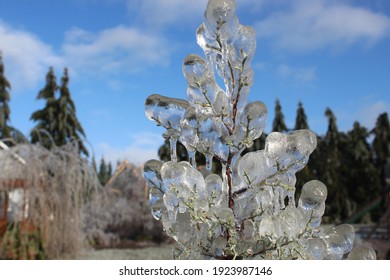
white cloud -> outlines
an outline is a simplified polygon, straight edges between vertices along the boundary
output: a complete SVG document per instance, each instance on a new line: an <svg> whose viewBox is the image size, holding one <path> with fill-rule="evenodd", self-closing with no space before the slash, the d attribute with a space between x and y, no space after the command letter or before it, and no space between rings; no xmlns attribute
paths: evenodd
<svg viewBox="0 0 390 280"><path fill-rule="evenodd" d="M42 79L50 66L55 66L62 65L63 61L61 57L55 54L51 46L45 43L33 34L23 30L18 30L0 21L0 50L3 52L3 56L6 69L6 74L12 85L13 91L17 92L22 89L31 89Z"/></svg>
<svg viewBox="0 0 390 280"><path fill-rule="evenodd" d="M131 141L129 146L122 148L113 147L106 143L100 143L97 148L97 154L103 156L107 160L116 163L119 159L119 161L128 160L128 161L138 165L142 164L151 159L158 159L158 149L164 142L162 137L160 134L150 133L141 133L135 134L130 137Z"/></svg>
<svg viewBox="0 0 390 280"><path fill-rule="evenodd" d="M284 64L282 64L277 68L277 72L281 77L291 79L296 82L310 82L316 79L316 68L315 66L305 67L292 67L288 65Z"/></svg>
<svg viewBox="0 0 390 280"><path fill-rule="evenodd" d="M279 49L283 49L296 52L305 52L329 47L338 49L347 47L358 42L363 42L367 45L372 44L386 36L388 36L390 31L390 18L384 14L376 13L367 9L353 6L337 1L314 0L310 1L298 0L289 2L283 9L280 9L256 24L257 33L259 38L266 38L271 39L272 43Z"/></svg>
<svg viewBox="0 0 390 280"><path fill-rule="evenodd" d="M63 45L57 51L49 44L43 41L34 34L30 32L14 28L0 20L0 50L3 54L7 77L11 82L14 92L36 88L38 84L43 82L49 67L53 66L57 71L66 66L70 68L73 76L79 72L93 74L112 74L124 72L135 73L156 65L165 66L169 65L172 49L161 35L145 33L140 29L122 26L107 29L94 33L78 28L74 28L66 32ZM119 84L110 84L118 89Z"/></svg>
<svg viewBox="0 0 390 280"><path fill-rule="evenodd" d="M109 73L121 71L127 71L133 73L143 70L148 67L155 65L159 65L168 66L172 48L168 48L167 42L161 36L153 34L147 34L136 28L121 26L112 28L103 30L97 33L93 33L77 28L70 30L66 36L66 41L62 48L66 60L77 69L85 70L95 72Z"/></svg>

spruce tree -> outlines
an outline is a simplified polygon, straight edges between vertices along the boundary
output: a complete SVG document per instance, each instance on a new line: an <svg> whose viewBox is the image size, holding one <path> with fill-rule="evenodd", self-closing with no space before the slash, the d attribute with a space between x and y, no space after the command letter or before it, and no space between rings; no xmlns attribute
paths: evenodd
<svg viewBox="0 0 390 280"><path fill-rule="evenodd" d="M11 90L11 86L5 75L4 63L3 62L2 54L0 51L0 139L10 138L12 129L8 124L10 120L10 109L9 107L10 95L9 91Z"/></svg>
<svg viewBox="0 0 390 280"><path fill-rule="evenodd" d="M390 165L390 125L388 115L387 113L382 113L377 119L375 128L370 133L374 135L373 146L373 150L374 154L375 164L377 168L380 172L381 181L383 188L386 184L386 179L385 168Z"/></svg>
<svg viewBox="0 0 390 280"><path fill-rule="evenodd" d="M35 143L39 142L43 146L49 149L55 144L55 139L58 139L58 104L56 94L59 88L57 84L56 76L55 75L54 70L51 66L46 76L46 84L44 88L38 92L37 100L42 99L45 101L45 107L42 109L36 111L32 114L30 119L38 123L31 132L31 142Z"/></svg>
<svg viewBox="0 0 390 280"><path fill-rule="evenodd" d="M88 152L82 140L85 135L84 131L76 116L76 109L68 87L69 83L69 78L67 69L65 68L63 76L61 80L61 85L58 86L56 77L53 69L51 66L46 76L46 85L38 94L37 99L42 99L46 101L45 106L43 109L38 110L32 114L31 119L37 123L31 133L31 143L38 143L49 149L53 147L53 145L60 146L64 145L70 141L77 141L79 148L79 152L87 156L88 156Z"/></svg>
<svg viewBox="0 0 390 280"><path fill-rule="evenodd" d="M100 162L99 170L98 175L99 180L102 186L104 186L107 182L108 181L107 176L107 166L104 158L102 158Z"/></svg>
<svg viewBox="0 0 390 280"><path fill-rule="evenodd" d="M374 164L370 147L367 140L369 133L366 128L361 126L359 122L355 122L352 130L347 133L347 143L341 148L342 158L342 163L340 172L343 174L342 179L343 184L347 186L349 196L355 204L357 209L362 207L373 199L374 199L381 195L380 186L380 180L379 173Z"/></svg>
<svg viewBox="0 0 390 280"><path fill-rule="evenodd" d="M299 102L297 112L295 124L294 130L307 129L309 129L309 126L307 121L307 117L304 110L302 103L303 102Z"/></svg>
<svg viewBox="0 0 390 280"><path fill-rule="evenodd" d="M329 203L326 209L326 215L330 218L329 222L339 222L351 214L351 208L346 187L342 185L341 177L345 175L340 173L341 161L342 154L340 152L340 147L344 141L344 135L338 131L337 124L337 120L333 112L328 107L325 112L325 115L328 119L328 129L325 136L319 144L320 147L319 152L320 154L318 158L321 160L318 172L321 181L322 181L328 186L328 199Z"/></svg>
<svg viewBox="0 0 390 280"><path fill-rule="evenodd" d="M58 100L58 108L59 110L57 116L58 121L57 122L58 126L57 128L58 132L55 139L56 144L60 146L66 144L68 141L73 140L77 141L79 148L80 152L87 156L88 156L88 152L82 140L82 137L85 137L85 133L80 123L77 118L76 113L76 108L71 96L68 85L69 85L69 80L68 71L65 67L64 72L61 81L60 92L60 96Z"/></svg>
<svg viewBox="0 0 390 280"><path fill-rule="evenodd" d="M272 131L277 132L284 132L288 131L288 129L286 125L284 120L284 116L282 112L282 108L279 99L277 99L275 103L275 112L274 119L272 127Z"/></svg>
<svg viewBox="0 0 390 280"><path fill-rule="evenodd" d="M98 178L102 186L105 186L110 179L112 177L113 173L112 163L110 162L107 163L105 159L103 157L100 162L99 170L97 176L98 174Z"/></svg>
<svg viewBox="0 0 390 280"><path fill-rule="evenodd" d="M318 151L316 148L312 154L308 163L301 171L296 174L297 180L296 187L297 185L297 197L301 196L300 195L300 188L307 182L316 178L318 177L314 175L314 169L315 161L313 161L313 158L315 158ZM299 102L296 117L295 123L294 130L309 129L309 127L306 114L305 113L302 102Z"/></svg>

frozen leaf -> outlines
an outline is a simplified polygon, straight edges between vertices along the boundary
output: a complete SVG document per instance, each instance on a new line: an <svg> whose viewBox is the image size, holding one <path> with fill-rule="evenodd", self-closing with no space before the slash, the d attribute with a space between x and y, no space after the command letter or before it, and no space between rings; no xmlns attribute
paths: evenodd
<svg viewBox="0 0 390 280"><path fill-rule="evenodd" d="M209 200L213 205L213 206L217 206L221 204L224 198L224 197L228 194L223 192L223 183L221 177L216 174L210 174L210 175L206 177L205 181L206 185L206 189Z"/></svg>
<svg viewBox="0 0 390 280"><path fill-rule="evenodd" d="M246 60L249 62L253 59L255 53L256 47L256 36L255 32L253 28L249 26L244 26L240 25L237 37L234 42L233 45L235 49L237 56L239 56L239 60L241 61Z"/></svg>
<svg viewBox="0 0 390 280"><path fill-rule="evenodd" d="M233 36L237 31L238 20L235 13L236 9L236 5L235 0L210 0L208 3L207 8L205 13L206 23L211 32L218 34L219 37L226 39Z"/></svg>
<svg viewBox="0 0 390 280"><path fill-rule="evenodd" d="M185 117L186 111L189 105L187 101L180 99L171 98L155 94L148 97L145 104L145 108L146 116L151 120L155 121L158 125L162 126L167 129L167 137L179 137L179 127L182 119Z"/></svg>
<svg viewBox="0 0 390 280"><path fill-rule="evenodd" d="M253 141L261 136L266 124L267 109L264 103L258 101L256 102L248 103L242 115L241 114L240 128L242 128L245 133L244 143L246 144L246 147L250 147L253 145Z"/></svg>
<svg viewBox="0 0 390 280"><path fill-rule="evenodd" d="M166 192L162 184L161 172L161 168L163 164L161 161L155 160L150 160L144 164L144 177L148 185L152 188L156 188L162 192L160 193L162 193Z"/></svg>

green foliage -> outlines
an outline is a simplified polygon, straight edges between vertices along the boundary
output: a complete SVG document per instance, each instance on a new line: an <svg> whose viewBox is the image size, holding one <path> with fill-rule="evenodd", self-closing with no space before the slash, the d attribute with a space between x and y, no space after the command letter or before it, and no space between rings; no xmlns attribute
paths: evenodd
<svg viewBox="0 0 390 280"><path fill-rule="evenodd" d="M309 126L307 121L307 117L304 110L302 102L299 102L298 107L296 119L294 130L307 129L309 129Z"/></svg>
<svg viewBox="0 0 390 280"><path fill-rule="evenodd" d="M102 186L105 186L106 184L112 176L112 171L113 173L111 162L107 163L106 162L104 158L102 158L100 162L100 164L98 172L98 177L100 182Z"/></svg>
<svg viewBox="0 0 390 280"><path fill-rule="evenodd" d="M31 134L31 142L34 143L40 142L45 147L49 149L54 145L58 146L62 146L71 141L76 141L79 147L79 152L87 156L88 156L88 152L83 142L82 138L85 138L85 133L76 115L76 108L71 96L68 86L69 82L68 70L65 68L63 76L61 80L61 85L58 86L56 77L52 66L46 76L46 85L38 94L37 99L42 99L46 101L45 108L36 111L31 115L31 119L37 123ZM59 91L59 98L57 96Z"/></svg>
<svg viewBox="0 0 390 280"><path fill-rule="evenodd" d="M288 129L285 123L284 119L284 115L282 112L282 108L279 99L277 99L275 103L275 113L274 120L272 126L272 131L275 132L284 132L288 131Z"/></svg>
<svg viewBox="0 0 390 280"><path fill-rule="evenodd" d="M387 113L383 113L378 117L375 128L371 132L372 135L374 135L373 145L374 159L376 167L380 170L381 175L381 179L383 186L385 183L385 166L390 164L390 125L388 115Z"/></svg>
<svg viewBox="0 0 390 280"><path fill-rule="evenodd" d="M10 118L10 107L9 109L10 94L9 92L11 88L11 86L4 73L4 66L1 52L0 54L0 139L9 138L11 137L11 132L12 128L8 125Z"/></svg>

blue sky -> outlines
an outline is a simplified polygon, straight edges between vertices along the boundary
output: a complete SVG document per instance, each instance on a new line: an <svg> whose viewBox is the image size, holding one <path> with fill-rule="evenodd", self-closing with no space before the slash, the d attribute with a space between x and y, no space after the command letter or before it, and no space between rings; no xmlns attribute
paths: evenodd
<svg viewBox="0 0 390 280"><path fill-rule="evenodd" d="M43 107L43 102L36 100L37 93L44 85L48 67L53 66L59 81L64 67L70 68L70 89L77 108L77 114L97 158L103 157L114 162L125 159L138 164L156 156L156 151L163 141L161 134L165 131L146 119L144 112L144 102L148 95L155 93L178 98L186 98L186 82L181 71L182 62L187 53L203 54L196 43L195 32L202 21L207 0L57 0L0 0L0 49L3 54L7 77L12 84L11 99L11 124L27 135L34 125L29 119L32 112ZM252 65L255 72L255 81L248 100L262 100L269 109L267 132L272 122L275 98L280 98L288 127L293 127L298 102L302 101L312 130L320 134L326 132L327 122L323 112L329 106L337 116L339 129L345 131L350 129L356 119L368 128L372 128L378 115L390 111L390 0L236 0L240 23L253 26L257 33L257 52Z"/></svg>

